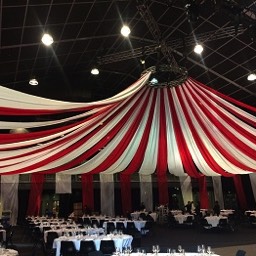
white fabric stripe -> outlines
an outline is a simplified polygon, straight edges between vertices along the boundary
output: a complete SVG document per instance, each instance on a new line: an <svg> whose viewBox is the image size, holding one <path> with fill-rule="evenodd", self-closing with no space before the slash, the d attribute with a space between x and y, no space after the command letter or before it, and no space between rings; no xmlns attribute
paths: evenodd
<svg viewBox="0 0 256 256"><path fill-rule="evenodd" d="M75 103L62 101L52 100L40 97L30 95L3 87L0 86L0 106L5 107L13 108L14 105L16 107L14 108L25 109L40 110L44 109L49 110L63 110L67 109L68 110L87 107L96 107L97 105L110 104L122 100L126 98L140 89L148 79L151 73L149 72L142 77L137 81L130 87L124 91L108 99L89 103Z"/></svg>
<svg viewBox="0 0 256 256"><path fill-rule="evenodd" d="M149 136L148 145L146 148L145 156L139 171L140 174L148 175L154 173L156 168L157 162L157 156L159 141L158 143L159 137L159 125L160 101L160 92L157 88L157 94L155 108L153 117L152 124Z"/></svg>
<svg viewBox="0 0 256 256"><path fill-rule="evenodd" d="M232 142L223 134L221 132L211 121L202 110L198 104L199 101L201 105L201 100L204 100L200 98L199 99L198 95L193 95L197 97L197 101L196 101L192 99L194 98L190 97L193 104L199 114L201 121L206 125L207 129L212 135L212 136L217 137L219 142L223 148L229 152L230 152L242 163L247 166L255 169L256 164L256 160L253 159L246 155L232 144ZM237 174L242 173L240 174L251 173L246 171L245 171L235 166L227 160L225 160L228 164L225 168L223 164L224 169L231 173ZM221 159L225 159L223 155L219 153L214 157L219 157L219 162L220 160ZM205 134L205 138L209 141L207 136ZM234 169L234 172L231 171L230 168ZM189 93L186 94L189 96ZM219 164L222 163L221 161ZM183 89L186 90L186 88Z"/></svg>
<svg viewBox="0 0 256 256"><path fill-rule="evenodd" d="M140 179L140 196L141 202L143 202L145 206L147 211L152 211L153 209L153 199L152 182L152 176L150 175L143 175L141 174L139 175Z"/></svg>
<svg viewBox="0 0 256 256"><path fill-rule="evenodd" d="M209 106L202 97L198 94L197 93L197 97L201 99L201 104L202 104L211 112L214 117L218 118L219 121L232 133L238 138L245 143L250 147L255 150L256 148L256 144L252 142L245 137L243 136L239 133L222 118L211 108ZM256 136L256 129L243 122L234 116L229 113L224 109L212 101L211 103L217 108L224 114L234 121L238 125L245 130L250 133L254 136ZM198 91L198 90L196 87L195 89Z"/></svg>
<svg viewBox="0 0 256 256"><path fill-rule="evenodd" d="M167 136L167 161L169 172L177 176L187 176L187 175L184 170L177 143L172 120L172 116L170 111L170 107L168 97L168 90L173 90L173 88L165 88L164 91L165 110L166 116L166 120L167 130L166 128Z"/></svg>
<svg viewBox="0 0 256 256"><path fill-rule="evenodd" d="M8 176L1 176L1 199L2 209L5 210L9 210L11 211L11 215L10 224L12 225L16 225L17 221L18 213L18 193L19 179L19 175L12 175Z"/></svg>
<svg viewBox="0 0 256 256"><path fill-rule="evenodd" d="M215 201L218 201L221 209L225 209L224 206L224 202L222 186L221 177L219 176L220 177L215 176L217 177L212 177L213 187L214 191L214 195Z"/></svg>
<svg viewBox="0 0 256 256"><path fill-rule="evenodd" d="M92 171L95 167L95 166L99 166L102 162L106 160L106 159L109 155L109 152L112 152L122 140L125 135L127 131L129 131L130 127L133 123L135 119L138 114L143 103L143 100L140 100L139 104L136 106L138 106L133 113L133 115L130 115L130 119L125 123L113 139L107 144L105 148L104 148L97 154L97 158L92 158L83 164L82 163L83 168L76 168L72 169L72 174L85 173ZM127 107L129 110L134 103L135 105L135 99L137 99L137 97L130 103ZM143 96L144 100L146 98L146 94L144 94ZM123 117L125 115L120 115L119 119ZM70 170L66 171L63 172L70 172Z"/></svg>
<svg viewBox="0 0 256 256"><path fill-rule="evenodd" d="M134 135L126 149L120 157L114 164L104 171L104 173L115 173L123 171L129 164L135 156L135 155L140 144L143 136L146 125L147 124L151 106L152 104L153 95L151 92L149 99L148 104L140 124L137 131Z"/></svg>
<svg viewBox="0 0 256 256"><path fill-rule="evenodd" d="M28 128L42 127L59 124L74 120L80 119L95 114L100 111L102 111L109 108L109 106L104 106L106 107L96 108L94 109L78 115L72 116L68 118L65 118L57 120L50 121L32 122L14 122L0 121L0 125L1 129L10 129L25 128L30 129Z"/></svg>
<svg viewBox="0 0 256 256"><path fill-rule="evenodd" d="M252 121L256 122L256 117L245 111L240 108L236 107L234 104L230 103L224 99L221 98L217 95L211 92L211 91L204 88L199 84L194 82L189 79L188 81L194 84L202 90L207 94L214 98L216 102L217 101L218 101L222 103L226 106L227 106L232 109L236 112L249 119Z"/></svg>
<svg viewBox="0 0 256 256"><path fill-rule="evenodd" d="M114 205L114 179L112 174L106 174L100 173L100 177L101 195L101 214L104 215L111 216L115 216Z"/></svg>
<svg viewBox="0 0 256 256"><path fill-rule="evenodd" d="M230 172L234 170L234 171L237 175L237 173L243 174L248 172L243 172L245 171L240 168L239 168L226 159L214 146L210 140L206 135L201 127L197 121L194 115L191 110L191 109L186 100L182 91L181 90L181 94L183 98L184 103L194 126L201 140L207 149L221 168L223 168L225 170ZM190 97L188 92L187 91L187 96ZM196 103L194 102L193 106L195 106ZM207 118L201 118L205 120Z"/></svg>
<svg viewBox="0 0 256 256"><path fill-rule="evenodd" d="M250 174L249 175L249 176L251 184L252 190L254 197L255 203L256 201L256 173L252 173Z"/></svg>
<svg viewBox="0 0 256 256"><path fill-rule="evenodd" d="M58 133L57 139L54 140L47 143L41 144L41 143L27 149L27 148L23 149L0 151L0 154L2 161L0 159L0 166L17 163L18 162L22 162L23 160L27 160L31 158L38 157L38 156L43 154L43 155L63 145L65 145L66 148L68 143L71 141L64 142L58 146L55 146L51 149L47 149L43 150L44 147L45 148L51 145L57 144L60 141L68 138L79 132L85 128L88 124L86 126L82 124L67 130L63 132ZM39 153L34 154L33 152L39 148L40 148L42 149ZM25 154L26 153L31 153L28 155L19 157L19 155ZM3 159L8 158L9 160L5 160ZM48 136L48 138L49 138L54 136ZM97 124L95 127L99 126ZM33 141L37 141L39 140L35 140ZM83 137L85 134L84 132ZM9 158L13 157L10 159Z"/></svg>
<svg viewBox="0 0 256 256"><path fill-rule="evenodd" d="M69 174L56 173L55 178L56 176L55 189L55 193L58 194L64 194L66 193L71 194L72 192L71 183L71 177L73 177Z"/></svg>
<svg viewBox="0 0 256 256"><path fill-rule="evenodd" d="M212 176L219 175L213 170L212 170L203 157L200 151L195 142L191 131L185 117L181 106L180 105L178 98L176 94L176 91L173 90L172 96L174 101L175 107L178 117L186 142L187 146L188 147L192 157L195 164L201 172L207 176Z"/></svg>
<svg viewBox="0 0 256 256"><path fill-rule="evenodd" d="M193 201L193 197L192 188L191 180L190 176L181 176L180 178L179 176L181 190L183 199L184 205L186 205L188 201Z"/></svg>
<svg viewBox="0 0 256 256"><path fill-rule="evenodd" d="M59 132L55 134L48 135L44 137L30 140L23 141L12 143L0 144L0 149L10 149L19 147L28 146L40 143L44 143L48 141L52 141L52 140L60 137L69 133L78 128L83 127L85 128L92 125L94 122L94 125L95 129L98 125L99 127L99 121L102 119L104 120L105 119L107 114L111 112L108 111L107 112L93 118L87 121L85 120L82 124L78 124L78 125L68 129L65 131ZM24 150L24 152L30 152L28 151ZM105 118L104 119L103 118L105 115Z"/></svg>
<svg viewBox="0 0 256 256"><path fill-rule="evenodd" d="M130 105L127 105L123 111L117 116L110 123L99 132L96 134L85 143L79 147L68 154L67 154L61 158L58 159L43 166L28 172L28 173L32 172L41 171L56 167L70 161L70 159L74 159L75 158L90 148L96 143L100 140L119 122L120 118L128 112L130 108ZM21 163L17 167L14 165L8 167L0 168L0 172L4 173L5 172L16 170L30 165L36 163L41 160L48 158L56 153L60 152L66 148L68 146L69 146L77 141L78 141L87 134L94 130L97 127L91 127L87 132L82 134L71 141L70 141L64 145L62 145L56 149L47 154L41 156L40 158L38 157L34 159ZM108 115L100 122L102 123L97 123L96 126L100 126L108 116ZM143 89L135 98L134 101L139 97L139 95L143 93ZM116 111L112 112L111 111L111 115L114 115ZM121 104L122 105L123 105L125 101ZM80 173L81 169L79 169ZM70 170L66 171L69 172Z"/></svg>

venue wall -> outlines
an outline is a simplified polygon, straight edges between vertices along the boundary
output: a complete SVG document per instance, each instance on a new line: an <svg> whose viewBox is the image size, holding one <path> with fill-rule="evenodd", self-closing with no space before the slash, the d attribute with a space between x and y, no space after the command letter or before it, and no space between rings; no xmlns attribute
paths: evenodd
<svg viewBox="0 0 256 256"><path fill-rule="evenodd" d="M81 175L73 175L71 181L71 193L56 193L55 175L45 175L45 179L43 185L41 194L39 195L40 199L40 204L38 212L39 215L45 215L46 210L52 212L54 203L58 202L58 216L63 217L68 217L74 210L74 203L83 202L83 192L81 179ZM31 197L31 176L27 174L28 175L20 175L18 190L18 206L17 223L22 223L25 217L27 216L30 203ZM221 183L223 194L223 198L224 208L229 209L231 208L239 210L245 210L240 205L235 184L233 178L229 178L221 177ZM169 175L168 178L169 207L183 209L187 201L182 194L181 184L178 177ZM118 175L114 175L113 187L114 191L113 198L110 198L114 206L114 215L125 215L127 212L123 212L121 186ZM131 180L131 193L132 211L138 210L142 201L141 196L142 193L140 184L139 177L134 175ZM93 203L92 212L100 213L102 204L101 185L98 175L94 175L93 180ZM248 209L255 209L255 200L253 194L249 175L241 175L241 180L242 186L244 190L246 199L246 204ZM153 206L150 210L154 210L159 204L159 189L157 179L153 175L152 181L149 185L152 189L152 202ZM212 208L215 198L214 185L212 177L207 177L206 182L207 193L209 201L209 209ZM195 179L191 179L192 199L195 202L200 201L200 191L198 181ZM6 211L10 209L2 209ZM8 203L5 207L8 208Z"/></svg>

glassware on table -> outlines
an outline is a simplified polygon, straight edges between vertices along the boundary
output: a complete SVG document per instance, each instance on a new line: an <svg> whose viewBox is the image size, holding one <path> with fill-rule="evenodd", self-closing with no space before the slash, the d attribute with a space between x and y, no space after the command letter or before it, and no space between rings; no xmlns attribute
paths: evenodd
<svg viewBox="0 0 256 256"><path fill-rule="evenodd" d="M177 249L180 254L182 251L182 246L180 245L178 245Z"/></svg>
<svg viewBox="0 0 256 256"><path fill-rule="evenodd" d="M206 249L207 254L210 254L208 255L212 254L211 246L207 246L207 251Z"/></svg>
<svg viewBox="0 0 256 256"><path fill-rule="evenodd" d="M169 256L172 255L172 249L171 248L167 248L167 253Z"/></svg>
<svg viewBox="0 0 256 256"><path fill-rule="evenodd" d="M145 249L141 249L141 253L142 255L146 255L146 253Z"/></svg>
<svg viewBox="0 0 256 256"><path fill-rule="evenodd" d="M152 250L153 254L156 254L156 246L154 245L152 245Z"/></svg>
<svg viewBox="0 0 256 256"><path fill-rule="evenodd" d="M160 246L158 245L156 245L156 253L157 255L160 251Z"/></svg>
<svg viewBox="0 0 256 256"><path fill-rule="evenodd" d="M132 247L130 246L128 246L127 249L128 254L131 254L132 252Z"/></svg>

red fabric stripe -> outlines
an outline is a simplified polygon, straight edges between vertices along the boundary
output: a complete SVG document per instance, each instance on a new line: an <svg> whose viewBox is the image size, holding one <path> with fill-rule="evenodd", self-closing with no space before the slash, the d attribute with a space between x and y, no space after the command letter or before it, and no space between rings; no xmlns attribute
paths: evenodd
<svg viewBox="0 0 256 256"><path fill-rule="evenodd" d="M93 210L94 208L94 198L93 181L93 175L89 173L90 174L83 174L81 175L82 191L82 196L83 207L84 209L86 205L89 209Z"/></svg>
<svg viewBox="0 0 256 256"><path fill-rule="evenodd" d="M147 107L150 107L150 111L148 119L144 133L141 140L137 151L136 152L134 157L127 168L123 171L123 174L131 174L138 170L142 164L145 152L145 150L148 144L149 135L152 123L154 111L154 108L156 100L156 91L151 89L151 91L149 88L151 94L153 94L153 96L152 105Z"/></svg>
<svg viewBox="0 0 256 256"><path fill-rule="evenodd" d="M27 216L39 216L40 212L41 203L42 199L42 195L44 180L44 175L40 174L31 174L31 185L29 197L27 212Z"/></svg>
<svg viewBox="0 0 256 256"><path fill-rule="evenodd" d="M186 107L181 96L180 90L182 90L182 88L180 88L176 90L177 92L177 96L179 97L179 101L181 105L187 122L190 130L197 146L197 147L205 160L211 169L224 176L230 176L230 174L228 174L220 167L212 156L211 154L205 146L199 135L197 130L194 126L189 115ZM193 108L192 104L191 106L190 104L191 109Z"/></svg>
<svg viewBox="0 0 256 256"><path fill-rule="evenodd" d="M187 174L193 177L197 178L201 176L201 174L199 174L193 162L191 155L187 146L186 143L178 118L174 104L171 94L170 92L168 95L169 100L169 104L171 113L173 120L173 125L176 139L179 151L180 156L182 160L183 165Z"/></svg>

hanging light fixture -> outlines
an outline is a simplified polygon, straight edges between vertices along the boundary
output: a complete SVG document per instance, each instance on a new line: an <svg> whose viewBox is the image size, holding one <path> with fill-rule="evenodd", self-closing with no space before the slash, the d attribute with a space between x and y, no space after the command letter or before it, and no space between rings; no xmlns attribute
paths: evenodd
<svg viewBox="0 0 256 256"><path fill-rule="evenodd" d="M121 33L124 37L128 37L130 33L131 32L129 27L127 25L123 25L122 30L121 28Z"/></svg>
<svg viewBox="0 0 256 256"><path fill-rule="evenodd" d="M194 52L198 54L201 54L202 53L204 49L202 45L200 44L196 44L194 48Z"/></svg>
<svg viewBox="0 0 256 256"><path fill-rule="evenodd" d="M256 79L256 73L251 73L247 76L247 80L250 81L255 81Z"/></svg>
<svg viewBox="0 0 256 256"><path fill-rule="evenodd" d="M35 86L39 84L37 83L39 83L37 79L33 78L29 80L29 84Z"/></svg>
<svg viewBox="0 0 256 256"><path fill-rule="evenodd" d="M98 75L99 73L99 69L95 67L93 69L92 67L91 74L94 75Z"/></svg>
<svg viewBox="0 0 256 256"><path fill-rule="evenodd" d="M41 40L44 45L49 46L54 42L53 37L49 34L45 33L47 34L44 34Z"/></svg>

